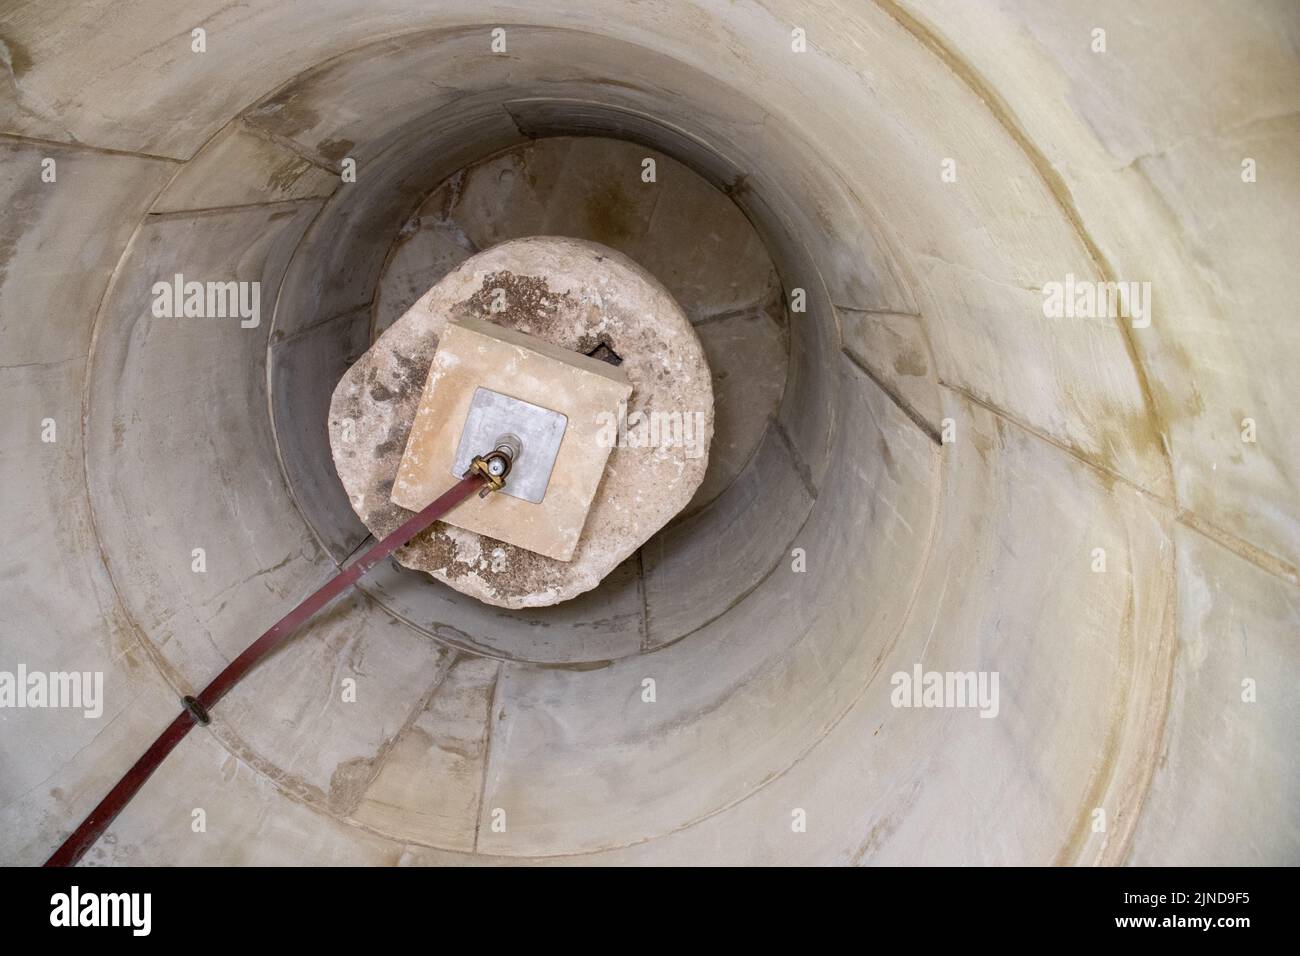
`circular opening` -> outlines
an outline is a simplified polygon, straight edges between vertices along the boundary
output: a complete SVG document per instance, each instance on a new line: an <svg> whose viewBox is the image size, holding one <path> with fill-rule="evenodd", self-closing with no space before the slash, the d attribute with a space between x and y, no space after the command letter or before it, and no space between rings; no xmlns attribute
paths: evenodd
<svg viewBox="0 0 1300 956"><path fill-rule="evenodd" d="M270 351L272 406L285 474L305 518L337 560L355 552L368 535L339 486L319 479L334 470L324 430L300 427L320 415L320 394L355 357L352 352L368 322L370 338L377 338L429 288L469 256L503 241L533 235L558 235L598 241L630 256L669 287L692 321L713 371L715 426L706 481L676 521L680 524L716 502L751 463L774 422L787 378L788 325L777 273L759 236L731 199L684 165L642 145L605 138L548 137L523 143L463 167L433 188L415 209L389 221L392 239L372 293L371 307L350 310L341 317L308 320L308 329L328 327L324 334L286 334ZM554 635L539 650L536 629L539 621L604 635L581 642L588 660L609 660L642 650L646 622L633 612L611 628L609 606L636 606L645 558L638 552L574 608L513 611L484 607L482 626L439 627L449 605L465 603L451 589L418 572L392 566L390 577L364 584L392 613L439 639L480 651L525 660L579 661ZM360 232L335 226L327 207L312 231L334 239L330 248L296 256L285 279L290 301L295 283L314 283L320 254L339 262L364 258L368 251L336 248L370 240L377 225ZM763 541L763 526L753 525L754 545L775 562L787 541ZM752 581L729 582L719 567L719 595L736 598ZM667 545L652 539L651 549L690 548L689 528ZM357 193L370 206L397 209L359 183ZM277 311L272 338L301 319ZM660 636L657 644L679 639L685 632ZM381 188L389 179L375 175Z"/></svg>
<svg viewBox="0 0 1300 956"><path fill-rule="evenodd" d="M89 429L99 442L123 418L159 427L159 392L188 395L225 426L207 437L224 496L198 504L204 527L224 529L223 561L264 564L263 589L286 601L327 559L341 565L366 539L331 467L326 422L333 384L410 301L467 254L513 235L558 231L620 247L673 291L703 340L731 421L719 414L716 474L692 506L591 592L553 607L513 612L486 606L389 563L370 571L355 598L315 625L319 638L293 650L330 656L331 639L356 648L385 707L397 707L413 684L490 678L496 699L524 695L475 719L522 719L621 735L588 693L639 696L657 680L677 688L650 717L706 736L765 733L762 746L744 747L716 785L664 795L652 815L614 811L569 846L577 850L638 840L700 818L743 795L797 756L812 728L837 719L868 677L833 683L804 674L792 723L762 703L799 670L821 670L830 659L868 661L887 646L903 589L883 603L829 575L803 573L805 559L898 583L918 575L929 539L924 533L874 549L867 526L895 521L864 488L920 489L905 508L917 526L931 521L932 446L840 351L839 321L814 256L829 244L849 256L862 235L834 242L849 210L833 202L838 180L811 155L758 149L712 127L711 116L751 112L746 96L660 53L585 33L517 27L511 35L540 55L485 62L472 30L421 34L356 50L309 71L246 111L229 133L278 145L313 141L316 155L354 171L321 203L255 206L146 223L134 250L152 258L121 267L146 284L154 267L195 272L228 249L236 272L250 263L277 275L273 320L261 331L265 382L258 382L257 335L225 339L218 328L197 329L180 361L168 336L132 345L129 326L106 328L98 340ZM328 745L283 738L232 709L212 725L227 746L252 755L301 799L404 840L457 847L464 834L420 832L422 815L381 811L364 795L375 782L359 763L329 761L365 733L340 714ZM227 593L178 595L194 583L167 575L153 589L176 622L221 612L220 635L197 622L190 636L154 647L155 661L176 685L192 685L203 660L231 652L241 635ZM93 494L119 502L100 529L114 573L150 581L148 551L132 548L141 531L117 516L195 507L165 489L143 504L98 446L88 458ZM430 74L462 66L466 56L486 69L474 91L429 100ZM297 528L269 496L246 497L249 482L270 480L266 463L276 462L297 512ZM327 135L345 117L366 117L372 131L365 139ZM602 774L624 775L632 752L612 739ZM267 388L271 429L251 418L245 394ZM236 689L255 714L259 682L278 679L270 665ZM269 599L239 589L240 614L255 618ZM169 441L138 444L125 444L142 459L168 454ZM290 689L316 670L305 664L279 681ZM531 682L582 679L568 691ZM639 739L668 739L642 727ZM832 468L849 480L824 482Z"/></svg>

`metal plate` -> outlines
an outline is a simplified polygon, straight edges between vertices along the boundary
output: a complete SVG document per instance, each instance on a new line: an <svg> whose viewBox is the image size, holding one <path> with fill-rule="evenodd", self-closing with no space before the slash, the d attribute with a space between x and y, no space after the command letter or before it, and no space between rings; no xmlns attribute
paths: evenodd
<svg viewBox="0 0 1300 956"><path fill-rule="evenodd" d="M478 387L473 395L451 472L457 478L462 476L475 456L493 449L498 438L505 434L512 434L520 440L521 451L514 461L506 483L499 493L535 503L543 500L567 424L567 416L483 387Z"/></svg>

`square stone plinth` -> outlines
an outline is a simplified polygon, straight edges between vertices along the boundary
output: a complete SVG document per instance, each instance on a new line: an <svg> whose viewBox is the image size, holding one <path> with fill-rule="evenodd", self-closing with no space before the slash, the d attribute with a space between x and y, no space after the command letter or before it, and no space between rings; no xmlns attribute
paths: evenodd
<svg viewBox="0 0 1300 956"><path fill-rule="evenodd" d="M448 325L440 339L419 404L391 496L394 503L413 512L422 509L460 477L452 468L476 390L484 388L567 416L567 424L540 504L498 493L464 502L443 519L447 524L503 541L558 560L571 560L611 450L607 440L602 441L602 426L618 414L619 403L629 398L632 388L623 372L608 363L561 348L534 337L480 320L469 318ZM519 457L521 463L530 455L526 441Z"/></svg>

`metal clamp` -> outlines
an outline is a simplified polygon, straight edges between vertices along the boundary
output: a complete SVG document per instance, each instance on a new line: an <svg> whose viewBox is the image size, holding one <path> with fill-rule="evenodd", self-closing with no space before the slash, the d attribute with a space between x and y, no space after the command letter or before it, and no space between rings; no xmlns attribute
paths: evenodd
<svg viewBox="0 0 1300 956"><path fill-rule="evenodd" d="M207 726L210 722L210 717L204 705L196 698L192 696L186 696L181 700L184 706L198 724Z"/></svg>
<svg viewBox="0 0 1300 956"><path fill-rule="evenodd" d="M473 458L467 471L465 477L477 474L483 478L485 483L479 494L479 498L486 498L488 494L504 487L515 458L519 455L521 448L519 439L513 435L501 435L496 441L494 449L485 455L478 455Z"/></svg>

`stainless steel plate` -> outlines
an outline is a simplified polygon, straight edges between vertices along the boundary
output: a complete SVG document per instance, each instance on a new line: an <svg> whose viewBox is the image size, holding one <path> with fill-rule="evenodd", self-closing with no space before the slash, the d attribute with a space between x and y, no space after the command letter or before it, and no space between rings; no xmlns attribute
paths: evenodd
<svg viewBox="0 0 1300 956"><path fill-rule="evenodd" d="M486 388L478 387L473 395L451 472L457 478L463 476L474 456L491 451L500 435L511 434L520 438L521 452L514 461L506 483L499 493L540 504L544 497L564 433L567 428L567 416Z"/></svg>

